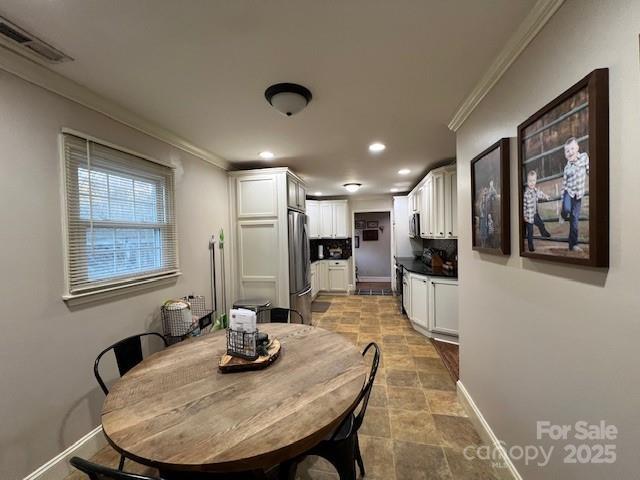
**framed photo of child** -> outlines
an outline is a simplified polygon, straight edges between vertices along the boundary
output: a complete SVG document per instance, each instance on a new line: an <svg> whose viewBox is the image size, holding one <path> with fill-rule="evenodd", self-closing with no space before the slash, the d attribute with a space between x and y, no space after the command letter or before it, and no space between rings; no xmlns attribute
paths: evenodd
<svg viewBox="0 0 640 480"><path fill-rule="evenodd" d="M599 69L592 72L518 126L520 256L598 267L609 267L609 144L608 69Z"/></svg>
<svg viewBox="0 0 640 480"><path fill-rule="evenodd" d="M502 138L474 158L471 162L472 234L472 248L478 251L506 255L510 255L510 180L509 165L510 151L508 138Z"/></svg>

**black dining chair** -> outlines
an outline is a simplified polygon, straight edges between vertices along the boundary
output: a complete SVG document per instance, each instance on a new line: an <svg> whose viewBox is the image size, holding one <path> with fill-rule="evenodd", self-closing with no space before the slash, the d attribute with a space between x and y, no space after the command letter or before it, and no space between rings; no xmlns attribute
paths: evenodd
<svg viewBox="0 0 640 480"><path fill-rule="evenodd" d="M338 428L329 439L323 441L302 455L281 465L280 474L280 480L295 480L297 465L307 456L312 455L321 457L327 460L335 467L338 472L340 480L356 480L356 462L359 468L361 476L365 477L365 468L360 450L358 437L357 433L363 422L367 406L374 382L380 359L380 350L377 344L372 342L367 345L362 354L364 357L369 350L373 349L374 353L369 376L359 395L355 407L346 417Z"/></svg>
<svg viewBox="0 0 640 480"><path fill-rule="evenodd" d="M94 363L94 374L98 383L105 394L108 395L109 391L99 372L100 361L105 354L113 350L120 376L122 376L143 360L142 343L142 337L149 336L159 337L163 342L165 347L169 346L165 336L155 332L149 332L131 336L121 340L103 350L97 357ZM121 455L119 470L123 469L125 457Z"/></svg>
<svg viewBox="0 0 640 480"><path fill-rule="evenodd" d="M90 480L163 480L159 477L152 477L130 473L120 471L88 461L79 457L72 457L69 462L74 467L89 476Z"/></svg>
<svg viewBox="0 0 640 480"><path fill-rule="evenodd" d="M292 320L296 319L301 325L303 322L303 318L301 314L297 311L293 309L276 307L265 310L270 312L270 323L288 323ZM291 321L292 324L297 322Z"/></svg>

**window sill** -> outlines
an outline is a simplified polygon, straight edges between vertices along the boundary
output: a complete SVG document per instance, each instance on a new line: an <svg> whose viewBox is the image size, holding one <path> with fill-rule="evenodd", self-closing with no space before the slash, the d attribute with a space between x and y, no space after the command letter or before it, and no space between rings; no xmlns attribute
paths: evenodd
<svg viewBox="0 0 640 480"><path fill-rule="evenodd" d="M175 282L182 272L178 271L163 276L140 280L122 285L116 285L93 291L77 294L66 294L61 297L68 306L75 306L98 302L115 297L122 296L163 285Z"/></svg>

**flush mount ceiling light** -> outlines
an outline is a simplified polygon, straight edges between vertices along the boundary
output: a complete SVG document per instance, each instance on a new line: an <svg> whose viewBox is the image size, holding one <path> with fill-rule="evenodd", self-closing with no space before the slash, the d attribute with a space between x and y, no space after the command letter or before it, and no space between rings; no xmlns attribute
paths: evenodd
<svg viewBox="0 0 640 480"><path fill-rule="evenodd" d="M263 151L259 153L260 158L265 159L273 159L274 157L274 153L270 151Z"/></svg>
<svg viewBox="0 0 640 480"><path fill-rule="evenodd" d="M410 173L410 170L408 169L402 169L398 171L398 174L402 175L406 175Z"/></svg>
<svg viewBox="0 0 640 480"><path fill-rule="evenodd" d="M277 110L286 116L290 116L297 113L306 107L312 98L312 94L306 87L292 83L279 83L271 86L266 89L264 94L267 101Z"/></svg>
<svg viewBox="0 0 640 480"><path fill-rule="evenodd" d="M347 190L347 191L352 193L357 191L363 185L359 183L347 183L342 186Z"/></svg>
<svg viewBox="0 0 640 480"><path fill-rule="evenodd" d="M375 143L370 144L368 148L370 152L374 153L378 153L383 151L386 149L386 145L382 143L378 142L373 142Z"/></svg>

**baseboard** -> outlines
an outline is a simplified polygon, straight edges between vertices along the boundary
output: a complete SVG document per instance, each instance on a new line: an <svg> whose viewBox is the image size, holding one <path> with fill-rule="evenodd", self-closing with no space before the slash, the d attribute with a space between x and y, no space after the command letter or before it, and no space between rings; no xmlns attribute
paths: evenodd
<svg viewBox="0 0 640 480"><path fill-rule="evenodd" d="M458 399L465 409L471 421L482 439L486 444L491 445L498 453L500 457L500 461L506 468L497 468L496 470L500 476L501 480L523 480L521 476L507 454L504 448L477 406L461 381L458 379L457 388Z"/></svg>
<svg viewBox="0 0 640 480"><path fill-rule="evenodd" d="M101 426L98 426L55 457L50 460L26 477L23 480L62 480L72 472L73 468L69 465L68 460L75 455L84 458L90 458L108 443L104 437Z"/></svg>
<svg viewBox="0 0 640 480"><path fill-rule="evenodd" d="M391 277L365 276L359 276L358 278L358 282L386 282L390 283L391 281Z"/></svg>

